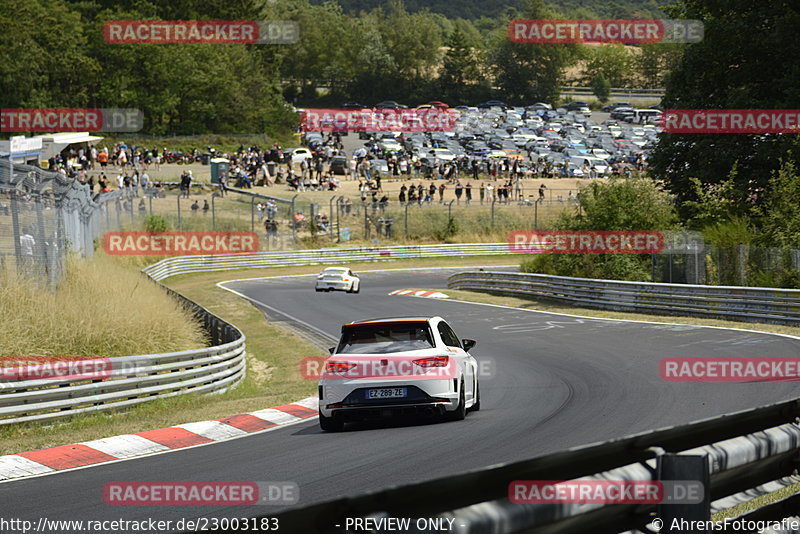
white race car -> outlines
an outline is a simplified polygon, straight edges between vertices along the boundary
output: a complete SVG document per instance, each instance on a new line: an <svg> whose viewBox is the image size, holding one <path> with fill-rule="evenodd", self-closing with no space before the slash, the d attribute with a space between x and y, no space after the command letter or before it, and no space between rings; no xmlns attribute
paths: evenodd
<svg viewBox="0 0 800 534"><path fill-rule="evenodd" d="M360 293L360 278L348 268L342 267L331 267L323 270L317 277L315 285L316 292L338 290L350 293Z"/></svg>
<svg viewBox="0 0 800 534"><path fill-rule="evenodd" d="M331 354L321 371L319 383L319 420L321 428L326 431L342 431L345 422L385 416L408 414L437 415L454 420L463 420L468 411L480 410L480 394L476 359L467 352L477 343L470 339L459 339L451 327L440 317L400 317L353 322L343 326L339 346L331 348Z"/></svg>

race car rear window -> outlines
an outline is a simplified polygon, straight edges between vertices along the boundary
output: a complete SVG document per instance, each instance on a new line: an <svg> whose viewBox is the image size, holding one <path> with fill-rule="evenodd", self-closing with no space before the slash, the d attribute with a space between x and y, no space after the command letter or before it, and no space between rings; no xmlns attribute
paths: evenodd
<svg viewBox="0 0 800 534"><path fill-rule="evenodd" d="M427 349L434 347L433 337L427 322L374 324L350 326L344 328L340 342L336 352L340 353L359 354L377 353L381 354L405 351Z"/></svg>

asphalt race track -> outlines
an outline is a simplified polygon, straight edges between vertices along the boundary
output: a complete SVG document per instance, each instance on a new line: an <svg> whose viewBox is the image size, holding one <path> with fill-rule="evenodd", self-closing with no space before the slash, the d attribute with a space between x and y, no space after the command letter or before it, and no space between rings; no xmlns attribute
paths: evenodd
<svg viewBox="0 0 800 534"><path fill-rule="evenodd" d="M112 481L162 480L293 481L300 486L300 505L415 482L490 465L529 458L562 449L775 402L797 396L796 382L738 383L665 382L659 378L659 360L669 356L798 356L800 341L774 335L686 326L649 324L589 319L422 298L386 296L391 290L407 288L445 288L450 270L387 271L363 273L361 294L314 293L312 275L227 283L227 287L269 307L268 313L282 312L335 338L342 324L352 320L399 315L442 315L461 336L479 340L473 353L492 373L481 378L482 409L464 421L435 424L371 424L333 435L320 432L316 419L272 431L217 444L35 478L0 484L1 515L37 521L42 515L50 519L172 519L204 517L251 517L279 510L273 506L230 507L188 506L107 506L103 501L103 484Z"/></svg>

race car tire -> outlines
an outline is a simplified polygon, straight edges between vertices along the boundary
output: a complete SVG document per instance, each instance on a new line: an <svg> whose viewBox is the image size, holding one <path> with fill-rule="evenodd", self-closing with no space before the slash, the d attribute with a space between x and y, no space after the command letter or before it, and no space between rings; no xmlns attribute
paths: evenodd
<svg viewBox="0 0 800 534"><path fill-rule="evenodd" d="M344 423L339 419L332 417L325 417L320 411L319 416L319 421L320 427L323 431L328 432L338 432L342 431L344 427Z"/></svg>
<svg viewBox="0 0 800 534"><path fill-rule="evenodd" d="M470 412L476 412L480 410L481 405L480 392L480 388L479 383L480 382L476 381L476 387L475 402L472 407L471 407L467 410Z"/></svg>
<svg viewBox="0 0 800 534"><path fill-rule="evenodd" d="M466 408L465 395L464 391L465 389L463 379L460 385L459 403L457 408L452 412L446 412L447 419L453 421L457 421L464 420L467 412Z"/></svg>

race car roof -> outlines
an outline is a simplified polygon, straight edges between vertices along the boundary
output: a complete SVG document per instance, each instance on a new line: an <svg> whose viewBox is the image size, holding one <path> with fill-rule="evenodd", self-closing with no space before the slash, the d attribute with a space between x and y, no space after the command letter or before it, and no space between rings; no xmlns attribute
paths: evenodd
<svg viewBox="0 0 800 534"><path fill-rule="evenodd" d="M374 323L391 322L427 322L434 318L433 317L418 316L414 317L395 317L375 318L351 322L344 326L350 326Z"/></svg>

